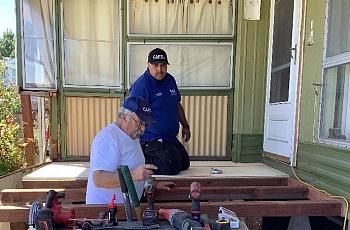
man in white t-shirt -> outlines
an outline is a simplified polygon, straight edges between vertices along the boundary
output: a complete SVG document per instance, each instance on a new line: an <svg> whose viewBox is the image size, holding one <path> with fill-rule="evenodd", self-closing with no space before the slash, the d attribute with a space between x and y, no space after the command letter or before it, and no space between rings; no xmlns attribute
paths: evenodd
<svg viewBox="0 0 350 230"><path fill-rule="evenodd" d="M107 126L98 132L93 141L91 147L90 164L90 168L87 186L86 199L86 204L108 204L115 193L117 198L117 203L123 203L123 199L117 169L119 165L128 165L139 198L141 197L143 189L144 180L149 179L153 174L153 170L157 170L156 166L149 164L145 164L145 159L138 139L143 133L147 125L155 122L151 115L151 110L149 104L143 99L139 97L128 97L124 102L122 107L118 115L117 121ZM171 182L160 182L155 185L159 189L168 190L175 184Z"/></svg>

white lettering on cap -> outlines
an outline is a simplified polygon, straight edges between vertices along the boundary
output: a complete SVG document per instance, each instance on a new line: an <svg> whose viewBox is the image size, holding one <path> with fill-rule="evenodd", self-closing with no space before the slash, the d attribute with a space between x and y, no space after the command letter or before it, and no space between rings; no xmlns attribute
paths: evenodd
<svg viewBox="0 0 350 230"><path fill-rule="evenodd" d="M164 55L153 55L153 59L158 60L165 60L166 58L165 59Z"/></svg>
<svg viewBox="0 0 350 230"><path fill-rule="evenodd" d="M147 112L151 112L151 108L143 107L143 111Z"/></svg>

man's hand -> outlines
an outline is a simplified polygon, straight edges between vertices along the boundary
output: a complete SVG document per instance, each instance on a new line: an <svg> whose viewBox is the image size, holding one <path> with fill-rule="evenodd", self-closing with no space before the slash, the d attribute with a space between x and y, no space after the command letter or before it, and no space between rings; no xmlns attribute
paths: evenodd
<svg viewBox="0 0 350 230"><path fill-rule="evenodd" d="M154 165L150 164L147 164L140 166L132 170L131 169L131 173L133 180L138 181L146 180L147 179L151 178L151 177L154 173L153 169L154 170L157 170L157 167Z"/></svg>
<svg viewBox="0 0 350 230"><path fill-rule="evenodd" d="M156 189L162 190L169 191L177 185L173 182L169 181L157 181L156 184Z"/></svg>
<svg viewBox="0 0 350 230"><path fill-rule="evenodd" d="M188 142L191 137L191 135L190 128L188 127L183 127L182 130L182 137L186 143L187 142Z"/></svg>

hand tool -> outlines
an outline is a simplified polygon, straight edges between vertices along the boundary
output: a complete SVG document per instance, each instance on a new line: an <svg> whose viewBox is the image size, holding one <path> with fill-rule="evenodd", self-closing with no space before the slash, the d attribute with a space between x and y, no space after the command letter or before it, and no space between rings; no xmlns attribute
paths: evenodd
<svg viewBox="0 0 350 230"><path fill-rule="evenodd" d="M125 182L125 180L121 170L121 169L120 165L117 170L122 193L123 195L123 197L125 209L127 220L127 222L131 222L133 219L133 215L130 202L130 199L127 186Z"/></svg>
<svg viewBox="0 0 350 230"><path fill-rule="evenodd" d="M142 220L141 209L139 200L133 181L130 172L129 167L126 165L121 165L120 168L121 170L125 181L132 201L132 206L134 207L137 218L140 222Z"/></svg>

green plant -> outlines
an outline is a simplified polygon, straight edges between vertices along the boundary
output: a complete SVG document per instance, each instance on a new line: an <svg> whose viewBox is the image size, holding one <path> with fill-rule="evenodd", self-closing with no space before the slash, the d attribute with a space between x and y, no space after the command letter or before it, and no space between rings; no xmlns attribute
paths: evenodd
<svg viewBox="0 0 350 230"><path fill-rule="evenodd" d="M2 37L0 37L0 59L2 59L4 57L14 58L15 56L15 36L13 32L11 30L7 29L2 35Z"/></svg>
<svg viewBox="0 0 350 230"><path fill-rule="evenodd" d="M18 114L20 111L20 102L18 94L15 86L13 85L5 86L3 80L4 72L6 69L3 62L0 59L0 175L6 174L20 168L24 161L23 158L23 145L21 135L21 126L15 122L15 114Z"/></svg>

